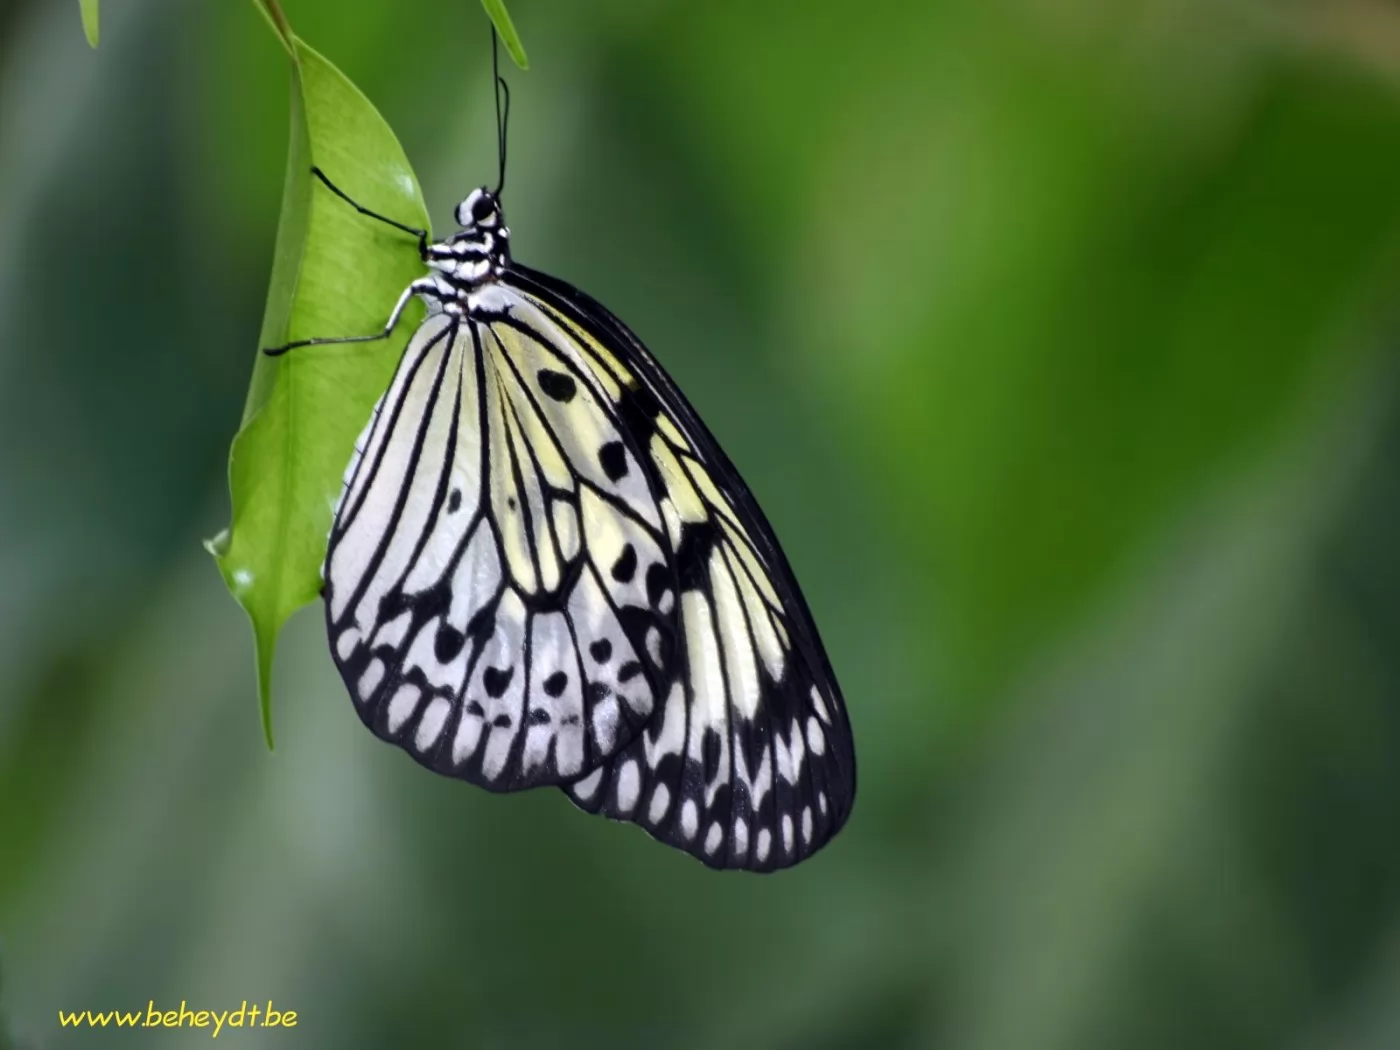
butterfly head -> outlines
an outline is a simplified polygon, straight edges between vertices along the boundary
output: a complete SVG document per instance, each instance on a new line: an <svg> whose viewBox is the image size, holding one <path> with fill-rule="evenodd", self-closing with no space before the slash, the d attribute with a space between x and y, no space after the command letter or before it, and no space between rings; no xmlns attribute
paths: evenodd
<svg viewBox="0 0 1400 1050"><path fill-rule="evenodd" d="M455 215L457 223L465 229L498 230L503 228L503 217L499 197L485 186L474 190L458 204Z"/></svg>

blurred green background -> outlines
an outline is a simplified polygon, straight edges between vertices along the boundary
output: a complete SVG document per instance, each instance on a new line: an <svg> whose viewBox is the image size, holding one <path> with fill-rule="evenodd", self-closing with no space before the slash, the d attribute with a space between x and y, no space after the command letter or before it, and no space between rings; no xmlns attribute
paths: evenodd
<svg viewBox="0 0 1400 1050"><path fill-rule="evenodd" d="M0 1012L30 1046L205 1046L209 1032L59 1030L57 1009L235 1008L244 998L299 1012L297 1030L224 1030L235 1046L906 1048L1392 1048L1400 1045L1400 172L1400 10L1382 0L931 0L513 2L533 69L510 72L514 103L508 205L517 257L584 287L629 321L688 392L764 504L803 584L848 699L862 767L850 826L814 861L771 878L717 875L633 829L584 816L552 790L502 798L430 775L361 728L326 651L319 609L293 620L275 668L276 754L260 739L249 630L199 541L227 522L226 458L253 359L284 172L288 78L285 56L247 0L107 0L100 51L88 51L72 0L2 0L0 21ZM484 16L474 0L283 0L293 26L369 94L401 137L441 228L458 196L496 171Z"/></svg>

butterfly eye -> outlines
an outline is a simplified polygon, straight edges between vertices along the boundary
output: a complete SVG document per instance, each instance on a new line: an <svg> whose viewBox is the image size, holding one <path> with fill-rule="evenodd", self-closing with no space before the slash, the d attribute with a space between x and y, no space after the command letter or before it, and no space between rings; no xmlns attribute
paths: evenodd
<svg viewBox="0 0 1400 1050"><path fill-rule="evenodd" d="M478 224L484 224L494 217L497 210L497 203L493 195L485 191L479 191L472 207L472 217L474 222Z"/></svg>
<svg viewBox="0 0 1400 1050"><path fill-rule="evenodd" d="M459 225L463 227L488 224L499 209L494 195L482 187L473 191L456 208L456 218Z"/></svg>

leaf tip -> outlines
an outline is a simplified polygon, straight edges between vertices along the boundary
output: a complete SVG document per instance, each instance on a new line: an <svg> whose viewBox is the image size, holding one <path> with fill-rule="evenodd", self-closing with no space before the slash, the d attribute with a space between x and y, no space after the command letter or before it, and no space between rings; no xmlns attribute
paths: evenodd
<svg viewBox="0 0 1400 1050"><path fill-rule="evenodd" d="M269 752L275 752L275 745L271 705L271 687L272 669L275 652L276 626L267 631L255 626L255 657L257 666L258 692L260 717L266 744Z"/></svg>
<svg viewBox="0 0 1400 1050"><path fill-rule="evenodd" d="M83 26L86 38L91 48L95 50L99 46L100 25L99 0L80 0L80 7Z"/></svg>
<svg viewBox="0 0 1400 1050"><path fill-rule="evenodd" d="M263 732L269 751L275 750L271 710L271 681L276 639L281 620L265 617L259 609L260 603L254 600L255 574L244 557L230 556L232 545L231 528L225 528L214 536L203 541L203 546L213 556L231 594L247 613L253 627L258 699Z"/></svg>

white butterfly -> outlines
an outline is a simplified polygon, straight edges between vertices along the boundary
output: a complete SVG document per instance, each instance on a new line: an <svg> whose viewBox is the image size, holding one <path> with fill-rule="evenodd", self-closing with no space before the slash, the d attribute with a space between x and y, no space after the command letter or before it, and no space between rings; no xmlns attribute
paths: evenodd
<svg viewBox="0 0 1400 1050"><path fill-rule="evenodd" d="M603 306L567 284L512 262L498 191L475 189L456 209L459 232L442 242L357 206L318 170L320 181L363 213L415 235L430 273L406 288L383 333L358 340L386 337L413 295L429 309L354 450L328 542L323 591L332 653L365 724L433 770L503 792L559 784L581 808L633 823L712 866L770 870L795 864L822 846L845 823L855 795L855 760L845 707L812 619L778 543L749 490L686 399L635 335Z"/></svg>

